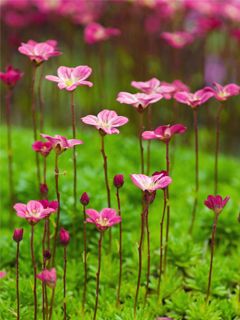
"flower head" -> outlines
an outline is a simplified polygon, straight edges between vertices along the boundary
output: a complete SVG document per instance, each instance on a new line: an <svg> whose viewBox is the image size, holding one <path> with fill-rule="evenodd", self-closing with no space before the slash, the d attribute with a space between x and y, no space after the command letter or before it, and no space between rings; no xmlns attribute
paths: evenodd
<svg viewBox="0 0 240 320"><path fill-rule="evenodd" d="M41 136L47 140L52 144L52 148L54 149L57 154L60 154L66 150L75 146L75 145L79 145L84 143L80 140L76 139L67 139L66 137L58 135L52 136L45 134L41 134Z"/></svg>
<svg viewBox="0 0 240 320"><path fill-rule="evenodd" d="M49 208L54 209L55 212L58 208L59 206L59 205L58 201L53 201L43 200L39 200L39 201L42 205L44 208L45 209Z"/></svg>
<svg viewBox="0 0 240 320"><path fill-rule="evenodd" d="M26 43L21 43L21 45L18 49L19 52L29 57L31 61L32 61L39 65L40 64L45 61L54 56L57 56L61 54L56 48L56 42L53 42L53 40L51 40L43 42L39 42L39 43L32 40L30 40Z"/></svg>
<svg viewBox="0 0 240 320"><path fill-rule="evenodd" d="M0 72L0 78L7 86L11 87L11 88L15 86L18 81L22 78L23 74L19 69L15 69L10 65L7 67L5 72Z"/></svg>
<svg viewBox="0 0 240 320"><path fill-rule="evenodd" d="M210 194L204 202L205 206L206 206L210 209L214 211L216 214L220 214L227 203L229 201L230 197L228 196L223 199L222 196L218 195L215 196L211 195Z"/></svg>
<svg viewBox="0 0 240 320"><path fill-rule="evenodd" d="M90 76L92 72L91 68L87 66L83 66L71 67L60 66L57 70L57 75L59 76L47 75L45 78L50 81L57 82L60 89L66 89L67 91L71 91L75 90L78 86L83 86L85 85L91 87L93 86L93 83L85 80Z"/></svg>
<svg viewBox="0 0 240 320"><path fill-rule="evenodd" d="M89 204L89 197L87 193L85 192L81 195L80 200L81 204L85 206Z"/></svg>
<svg viewBox="0 0 240 320"><path fill-rule="evenodd" d="M100 24L95 22L92 22L85 27L84 32L84 38L85 42L89 44L93 44L99 42L107 40L112 37L120 35L120 30L116 28L106 28Z"/></svg>
<svg viewBox="0 0 240 320"><path fill-rule="evenodd" d="M160 173L152 176L147 176L143 174L131 174L130 176L133 183L144 192L146 191L150 193L154 192L159 189L163 189L167 187L172 181L172 179L164 173Z"/></svg>
<svg viewBox="0 0 240 320"><path fill-rule="evenodd" d="M24 232L23 228L19 228L21 229L15 229L13 235L13 240L18 243L19 242L22 240L23 236L23 230Z"/></svg>
<svg viewBox="0 0 240 320"><path fill-rule="evenodd" d="M149 80L144 82L140 81L132 81L131 84L134 87L146 94L161 94L163 95L167 93L171 93L174 89L171 85L165 82L160 82L157 78L153 78Z"/></svg>
<svg viewBox="0 0 240 320"><path fill-rule="evenodd" d="M175 48L180 49L186 46L187 45L192 43L194 39L193 35L187 32L182 31L179 31L175 32L162 32L161 37L162 38L171 46Z"/></svg>
<svg viewBox="0 0 240 320"><path fill-rule="evenodd" d="M157 139L162 141L168 143L175 134L180 134L184 133L187 129L186 127L181 124L177 124L175 125L170 125L160 126L153 131L146 131L142 133L142 139L147 140Z"/></svg>
<svg viewBox="0 0 240 320"><path fill-rule="evenodd" d="M41 220L47 217L53 212L56 210L52 208L47 208L45 209L41 203L38 201L32 200L27 203L28 204L19 203L15 204L13 208L15 209L18 216L25 219L31 224L35 224Z"/></svg>
<svg viewBox="0 0 240 320"><path fill-rule="evenodd" d="M43 184L45 183L41 184L40 185L40 192L43 196L48 194L48 188L47 184Z"/></svg>
<svg viewBox="0 0 240 320"><path fill-rule="evenodd" d="M121 222L121 217L117 215L117 214L116 210L109 208L104 208L99 212L93 209L87 209L86 212L87 216L88 214L88 218L85 220L90 223L95 224L99 231L103 231L107 229L112 226Z"/></svg>
<svg viewBox="0 0 240 320"><path fill-rule="evenodd" d="M48 250L44 250L43 255L43 256L45 260L49 260L51 257L51 252Z"/></svg>
<svg viewBox="0 0 240 320"><path fill-rule="evenodd" d="M126 92L120 92L118 95L117 100L118 102L131 105L136 108L141 112L151 104L156 102L162 99L163 97L163 95L159 93L150 94L140 93L133 94Z"/></svg>
<svg viewBox="0 0 240 320"><path fill-rule="evenodd" d="M195 108L199 106L204 103L212 97L214 96L214 93L209 91L204 90L206 89L202 89L200 90L199 90L194 93L186 92L187 91L181 92L177 92L174 96L174 98L179 102L188 105L192 108Z"/></svg>
<svg viewBox="0 0 240 320"><path fill-rule="evenodd" d="M44 269L41 273L37 274L36 278L37 277L39 279L49 287L52 288L54 288L56 285L57 278L56 274L56 270L57 269L53 268L49 270L48 269Z"/></svg>
<svg viewBox="0 0 240 320"><path fill-rule="evenodd" d="M240 86L239 86L236 84L232 83L225 86L220 85L220 84L215 82L214 84L213 82L214 88L214 89L210 87L206 87L204 90L207 92L211 92L217 100L221 101L225 101L226 100L232 96L239 95L240 93Z"/></svg>
<svg viewBox="0 0 240 320"><path fill-rule="evenodd" d="M37 152L41 154L41 155L45 157L49 155L49 154L52 149L52 144L51 142L35 141L32 145L32 149Z"/></svg>
<svg viewBox="0 0 240 320"><path fill-rule="evenodd" d="M118 114L114 111L105 109L100 112L99 112L97 116L91 115L81 118L82 122L94 126L103 133L106 134L119 134L119 130L115 128L118 127L122 126L128 122L128 118L122 116L118 116Z"/></svg>
<svg viewBox="0 0 240 320"><path fill-rule="evenodd" d="M124 176L122 174L118 174L114 176L113 182L115 187L117 188L121 188L123 186L124 182Z"/></svg>
<svg viewBox="0 0 240 320"><path fill-rule="evenodd" d="M64 246L67 246L70 240L70 236L68 231L63 228L61 228L59 234L60 243Z"/></svg>

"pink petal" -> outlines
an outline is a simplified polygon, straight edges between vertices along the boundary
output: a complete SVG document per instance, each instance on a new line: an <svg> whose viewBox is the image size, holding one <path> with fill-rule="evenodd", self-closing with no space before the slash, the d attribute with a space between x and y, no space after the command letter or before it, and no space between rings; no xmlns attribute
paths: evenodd
<svg viewBox="0 0 240 320"><path fill-rule="evenodd" d="M92 115L89 115L81 118L82 122L83 122L90 125L97 126L98 124L98 118L96 116Z"/></svg>
<svg viewBox="0 0 240 320"><path fill-rule="evenodd" d="M146 131L142 133L142 139L147 140L155 139L157 138L154 132L155 131Z"/></svg>
<svg viewBox="0 0 240 320"><path fill-rule="evenodd" d="M50 81L56 82L60 82L61 80L56 76L50 75L46 75L45 78L46 79Z"/></svg>

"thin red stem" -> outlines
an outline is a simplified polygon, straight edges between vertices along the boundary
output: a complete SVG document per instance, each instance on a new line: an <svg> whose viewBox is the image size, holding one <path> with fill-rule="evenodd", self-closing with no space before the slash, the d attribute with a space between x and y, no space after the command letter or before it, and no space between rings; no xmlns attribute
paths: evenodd
<svg viewBox="0 0 240 320"><path fill-rule="evenodd" d="M118 283L117 296L116 305L119 306L120 302L121 287L122 277L122 222L120 222L119 225L119 274ZM116 195L118 207L118 213L121 218L121 205L119 192L119 188L117 188L116 191Z"/></svg>
<svg viewBox="0 0 240 320"><path fill-rule="evenodd" d="M67 318L67 314L66 299L66 280L67 264L67 248L68 247L64 246L64 268L63 285L63 304L64 316L64 320L68 319Z"/></svg>
<svg viewBox="0 0 240 320"><path fill-rule="evenodd" d="M73 157L72 155L73 163L73 170L74 174L73 185L74 206L74 217L76 213L77 199L77 168L76 151L76 147L73 147ZM74 96L74 92L71 92L71 106L72 124L72 135L73 139L76 139L76 118L75 113Z"/></svg>
<svg viewBox="0 0 240 320"><path fill-rule="evenodd" d="M215 160L214 177L214 194L216 195L218 191L218 160L220 145L220 120L222 108L222 105L220 105L217 113L216 122L216 137L215 154Z"/></svg>
<svg viewBox="0 0 240 320"><path fill-rule="evenodd" d="M16 293L17 309L17 315L16 319L19 320L20 318L20 306L19 299L20 301L19 296L19 248L20 244L21 243L17 242L17 246L16 259Z"/></svg>
<svg viewBox="0 0 240 320"><path fill-rule="evenodd" d="M167 214L166 231L165 240L164 257L164 271L166 271L167 261L168 243L169 237L170 219L170 196L169 187L166 188L167 208ZM169 148L169 144L167 141L166 146L166 167L168 175L169 175L170 171L170 165Z"/></svg>
<svg viewBox="0 0 240 320"><path fill-rule="evenodd" d="M31 254L32 262L34 277L34 284L33 288L34 298L34 320L38 319L37 318L37 298L36 285L37 287L36 278L37 272L35 259L34 250L34 226L32 223L31 228Z"/></svg>
<svg viewBox="0 0 240 320"><path fill-rule="evenodd" d="M146 287L145 296L144 300L144 304L146 303L148 295L149 290L150 278L151 259L150 250L150 234L149 223L148 218L149 210L146 210L146 224L147 242L147 269L146 280L147 278Z"/></svg>
<svg viewBox="0 0 240 320"><path fill-rule="evenodd" d="M57 199L58 203L57 216L55 230L53 246L52 255L52 266L54 266L55 257L56 249L57 238L59 226L60 216L60 199L59 182L59 174L58 159L58 155L56 152L55 159L55 186Z"/></svg>
<svg viewBox="0 0 240 320"><path fill-rule="evenodd" d="M144 129L143 118L143 112L139 112L139 139L140 155L141 172L143 175L144 173L144 150L142 138L142 133Z"/></svg>
<svg viewBox="0 0 240 320"><path fill-rule="evenodd" d="M85 304L86 300L87 284L87 238L86 221L86 207L87 206L83 205L84 222L83 225L83 235L84 253L84 285L83 289L82 304L82 311L84 315Z"/></svg>
<svg viewBox="0 0 240 320"><path fill-rule="evenodd" d="M40 130L43 134L44 130L44 102L42 94L42 87L43 77L44 65L43 63L40 67L40 75L38 85L38 98L39 102L40 120Z"/></svg>
<svg viewBox="0 0 240 320"><path fill-rule="evenodd" d="M147 170L146 174L148 175L150 174L151 158L151 140L148 140L147 143ZM148 130L151 130L152 128L152 108L153 107L149 106L147 112L148 126Z"/></svg>
<svg viewBox="0 0 240 320"><path fill-rule="evenodd" d="M96 320L97 312L98 308L99 292L100 281L101 263L101 254L102 246L103 232L100 232L100 237L98 243L98 268L96 276L96 298L95 302L94 315L93 320Z"/></svg>

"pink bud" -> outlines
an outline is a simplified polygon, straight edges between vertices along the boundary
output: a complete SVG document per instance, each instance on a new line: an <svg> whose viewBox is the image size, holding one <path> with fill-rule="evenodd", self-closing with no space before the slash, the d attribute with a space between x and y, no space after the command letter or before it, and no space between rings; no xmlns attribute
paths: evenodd
<svg viewBox="0 0 240 320"><path fill-rule="evenodd" d="M89 204L89 200L90 200L88 195L85 191L80 198L80 200L81 204L85 206Z"/></svg>
<svg viewBox="0 0 240 320"><path fill-rule="evenodd" d="M61 228L60 231L59 235L60 237L60 242L63 246L67 246L70 240L70 236L68 231L63 228Z"/></svg>
<svg viewBox="0 0 240 320"><path fill-rule="evenodd" d="M48 188L47 184L40 184L40 193L43 195L47 195L48 193Z"/></svg>
<svg viewBox="0 0 240 320"><path fill-rule="evenodd" d="M115 187L118 188L122 187L124 183L124 176L122 174L118 174L114 176L113 182Z"/></svg>
<svg viewBox="0 0 240 320"><path fill-rule="evenodd" d="M51 252L48 250L44 250L43 255L43 256L45 260L49 260L51 257Z"/></svg>
<svg viewBox="0 0 240 320"><path fill-rule="evenodd" d="M13 240L18 243L19 242L22 240L23 236L23 231L25 231L21 228L22 229L15 229L13 235Z"/></svg>

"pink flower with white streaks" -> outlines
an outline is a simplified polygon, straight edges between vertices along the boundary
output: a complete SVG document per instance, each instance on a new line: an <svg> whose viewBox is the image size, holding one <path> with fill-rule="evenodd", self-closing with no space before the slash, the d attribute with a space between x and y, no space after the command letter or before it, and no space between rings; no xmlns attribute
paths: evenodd
<svg viewBox="0 0 240 320"><path fill-rule="evenodd" d="M32 200L26 204L20 203L16 203L13 208L15 209L18 216L22 218L27 220L30 224L34 224L47 217L56 210L52 208L46 208L45 210L44 206L38 201Z"/></svg>
<svg viewBox="0 0 240 320"><path fill-rule="evenodd" d="M133 94L126 92L120 92L116 100L121 103L126 104L132 105L134 107L140 112L147 108L149 105L154 103L162 99L163 97L163 95L158 93L151 94L139 93Z"/></svg>
<svg viewBox="0 0 240 320"><path fill-rule="evenodd" d="M171 46L175 48L180 49L192 43L194 39L193 35L187 32L182 31L179 31L175 32L162 32L161 37L162 38Z"/></svg>
<svg viewBox="0 0 240 320"><path fill-rule="evenodd" d="M56 274L56 270L57 269L53 268L49 270L47 269L45 269L40 273L35 276L39 279L49 287L52 288L54 288L56 285L57 278Z"/></svg>
<svg viewBox="0 0 240 320"><path fill-rule="evenodd" d="M41 136L47 140L52 144L52 148L54 149L57 154L60 154L66 150L73 147L77 145L83 144L84 143L80 140L76 139L67 139L66 137L59 135L52 136L45 134L41 134Z"/></svg>
<svg viewBox="0 0 240 320"><path fill-rule="evenodd" d="M214 96L214 93L209 91L204 90L206 89L202 89L195 92L196 93L184 92L178 92L174 95L174 99L175 99L179 102L190 106L191 108L195 108L201 105Z"/></svg>
<svg viewBox="0 0 240 320"><path fill-rule="evenodd" d="M85 42L89 44L93 44L98 42L105 41L112 37L118 36L122 33L121 32L119 29L115 28L106 28L100 24L95 22L92 22L85 27L84 32L84 38Z"/></svg>
<svg viewBox="0 0 240 320"><path fill-rule="evenodd" d="M45 78L50 81L57 82L60 89L66 89L67 91L71 91L75 90L78 86L83 86L85 85L91 87L93 86L93 83L85 80L90 76L92 72L91 68L87 66L83 66L71 67L60 66L57 70L57 75L59 76L47 75Z"/></svg>
<svg viewBox="0 0 240 320"><path fill-rule="evenodd" d="M118 116L118 114L114 111L105 109L100 112L99 112L97 116L91 115L81 118L82 122L96 127L97 130L101 131L101 133L108 134L118 134L119 130L115 128L118 127L122 126L128 122L128 118L122 116Z"/></svg>
<svg viewBox="0 0 240 320"><path fill-rule="evenodd" d="M210 87L206 87L205 90L205 91L213 93L215 98L220 101L224 101L231 97L231 96L235 96L240 94L240 86L237 86L239 85L233 83L223 86L218 83L214 82L216 83L213 83L214 89Z"/></svg>
<svg viewBox="0 0 240 320"><path fill-rule="evenodd" d="M210 194L204 202L205 206L206 206L210 209L214 211L216 214L220 214L221 213L223 209L226 205L230 198L229 196L225 197L225 199L221 198L223 197L219 195L214 196Z"/></svg>
<svg viewBox="0 0 240 320"><path fill-rule="evenodd" d="M0 72L0 78L7 86L11 87L11 88L15 86L18 81L22 78L23 74L23 72L22 72L18 69L13 68L13 66L9 65L7 67L5 72Z"/></svg>
<svg viewBox="0 0 240 320"><path fill-rule="evenodd" d="M122 219L121 218L114 209L110 208L104 208L99 212L93 209L87 209L86 212L87 216L88 214L88 219L87 217L86 222L88 222L92 224L95 224L97 228L99 231L103 231L116 224L120 223Z"/></svg>
<svg viewBox="0 0 240 320"><path fill-rule="evenodd" d="M26 43L21 43L21 45L18 49L19 52L29 57L31 61L36 62L34 63L39 64L43 62L48 60L50 58L55 56L59 56L61 53L56 48L56 44L55 40L50 40L43 42L38 42L31 40L30 40Z"/></svg>
<svg viewBox="0 0 240 320"><path fill-rule="evenodd" d="M142 134L142 139L146 140L150 140L155 139L160 140L164 142L168 143L175 134L180 134L184 133L187 129L184 125L180 124L175 124L177 125L168 125L160 126L153 131L144 131Z"/></svg>
<svg viewBox="0 0 240 320"><path fill-rule="evenodd" d="M146 191L150 193L154 192L159 189L163 189L167 187L172 181L172 179L164 173L160 173L152 176L147 176L143 174L131 174L130 176L133 183L144 192Z"/></svg>
<svg viewBox="0 0 240 320"><path fill-rule="evenodd" d="M159 93L164 95L166 93L170 93L174 90L173 89L169 84L164 85L166 84L162 82L156 78L153 78L149 80L144 82L140 81L132 81L131 84L134 87L146 94L154 94Z"/></svg>
<svg viewBox="0 0 240 320"><path fill-rule="evenodd" d="M36 141L32 144L32 148L34 151L39 153L44 157L48 156L51 150L52 150L52 146L51 142Z"/></svg>

